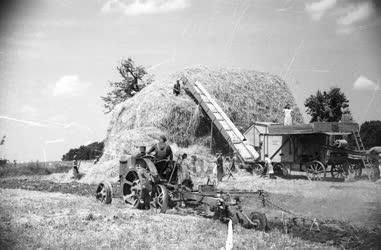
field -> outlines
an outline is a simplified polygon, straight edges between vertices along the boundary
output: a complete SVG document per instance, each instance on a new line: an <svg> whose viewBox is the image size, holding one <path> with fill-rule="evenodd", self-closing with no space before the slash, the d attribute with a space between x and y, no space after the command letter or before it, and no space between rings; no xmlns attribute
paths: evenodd
<svg viewBox="0 0 381 250"><path fill-rule="evenodd" d="M148 210L141 211L129 208L121 201L117 183L114 184L114 198L111 205L103 205L97 202L93 195L96 185L76 182L57 183L50 180L48 175L13 176L0 179L0 248L118 248L141 249L221 249L225 244L227 233L226 225L212 219L199 211L186 208L171 209L167 214L157 214ZM347 248L376 249L381 246L381 184L367 181L347 182L311 182L303 179L287 180L283 179L269 180L241 173L235 175L235 179L222 182L218 187L222 189L239 189L252 190L263 189L270 193L271 201L285 210L289 210L295 214L282 213L285 218L298 217L298 223L289 227L287 235L283 230L281 219L282 211L277 208L269 206L263 207L257 197L244 196L244 210L265 212L270 222L270 232L259 232L245 229L239 226L234 227L234 249L260 249L311 248L322 249ZM316 217L320 231L310 230L311 223ZM201 183L204 179L197 179L196 182Z"/></svg>

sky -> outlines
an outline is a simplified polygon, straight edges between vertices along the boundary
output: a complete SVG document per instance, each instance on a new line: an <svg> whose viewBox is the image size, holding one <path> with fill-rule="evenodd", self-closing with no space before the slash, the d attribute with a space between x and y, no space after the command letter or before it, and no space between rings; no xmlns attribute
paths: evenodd
<svg viewBox="0 0 381 250"><path fill-rule="evenodd" d="M307 123L310 119L305 113L304 100L319 89L327 90L331 87L340 87L347 96L354 119L358 122L381 119L381 14L381 4L370 0L209 0L33 0L14 0L0 5L0 136L7 135L4 145L0 145L0 157L18 161L41 160L58 160L71 148L105 139L110 115L105 115L100 97L109 90L108 82L119 80L116 68L122 59L132 57L137 63L145 66L149 72L157 76L164 76L187 67L197 66L242 68L268 72L278 75L286 80Z"/></svg>

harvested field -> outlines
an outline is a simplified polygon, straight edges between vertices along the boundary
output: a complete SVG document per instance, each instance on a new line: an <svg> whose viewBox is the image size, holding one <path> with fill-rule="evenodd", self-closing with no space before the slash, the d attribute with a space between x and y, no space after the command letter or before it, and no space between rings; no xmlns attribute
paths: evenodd
<svg viewBox="0 0 381 250"><path fill-rule="evenodd" d="M97 245L118 248L122 245L145 249L149 248L164 249L167 243L170 249L179 248L213 249L223 247L226 235L226 226L219 222L200 216L200 212L189 208L169 210L166 215L158 215L148 211L140 211L131 209L122 202L118 183L113 183L114 199L111 206L101 206L93 197L96 185L74 182L62 183L52 182L41 176L32 177L6 178L0 180L2 214L8 215L1 218L1 226L10 234L22 232L21 228L27 227L27 232L22 233L21 239L29 238L28 242L22 240L16 247L40 246L47 247L49 234L45 231L52 230L57 234L63 234L66 241L52 239L57 242L53 247L65 247L74 248L96 246L89 238L98 236ZM363 181L345 183L321 182L313 182L302 180L286 180L282 179L270 180L239 174L229 182L224 181L218 187L222 189L238 189L255 190L261 188L269 192L271 200L278 205L299 215L306 219L303 225L299 220L297 225L290 226L288 235L282 232L281 210L268 206L264 208L257 196L244 196L243 205L245 211L261 211L266 213L269 219L271 230L267 233L260 233L240 228L235 228L234 242L237 249L302 248L373 248L380 246L381 226L381 209L380 184ZM135 232L122 237L124 230L131 231L133 227L137 227L137 232L146 232L149 236L147 241L139 238ZM321 232L309 231L313 217L318 220ZM34 229L39 229L41 240L29 233ZM19 218L24 222L11 227L9 223ZM14 190L19 188L23 189L43 191L43 193ZM15 244L2 238L2 244ZM295 216L284 213L285 218L292 218ZM175 233L178 228L185 231L180 234ZM56 206L57 198L63 206ZM202 183L205 179L199 179L195 182ZM155 236L163 240L155 242ZM40 202L47 205L41 208ZM189 239L199 239L197 242ZM26 204L25 208L20 203ZM26 211L32 211L29 215Z"/></svg>

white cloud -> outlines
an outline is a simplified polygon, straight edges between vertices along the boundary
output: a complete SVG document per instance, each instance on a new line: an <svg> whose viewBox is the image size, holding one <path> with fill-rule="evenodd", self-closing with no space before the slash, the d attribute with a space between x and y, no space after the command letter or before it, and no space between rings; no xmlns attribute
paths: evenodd
<svg viewBox="0 0 381 250"><path fill-rule="evenodd" d="M189 4L188 0L134 0L130 1L126 0L108 0L102 5L101 11L105 13L114 12L120 12L126 15L132 15L151 14L164 13L173 11L180 10L187 8Z"/></svg>
<svg viewBox="0 0 381 250"><path fill-rule="evenodd" d="M346 14L338 19L337 24L343 26L349 26L364 20L371 16L373 14L374 10L373 4L370 2L363 2L361 3L356 5L352 5L348 7Z"/></svg>
<svg viewBox="0 0 381 250"><path fill-rule="evenodd" d="M63 137L62 139L58 139L50 140L45 141L45 144L52 144L64 142L64 141Z"/></svg>
<svg viewBox="0 0 381 250"><path fill-rule="evenodd" d="M324 16L326 12L336 6L337 0L320 0L320 1L307 4L305 6L306 11L308 12L313 20L319 20Z"/></svg>
<svg viewBox="0 0 381 250"><path fill-rule="evenodd" d="M374 90L372 91L379 90L380 88L380 86L374 82L370 80L364 76L360 76L354 83L353 88L356 90Z"/></svg>
<svg viewBox="0 0 381 250"><path fill-rule="evenodd" d="M28 104L26 104L21 108L21 112L24 113L32 115L35 115L37 111L37 109Z"/></svg>
<svg viewBox="0 0 381 250"><path fill-rule="evenodd" d="M55 87L53 91L53 95L56 96L63 95L67 95L74 96L83 94L89 87L92 83L80 81L78 76L74 75L66 75L62 77L56 82Z"/></svg>
<svg viewBox="0 0 381 250"><path fill-rule="evenodd" d="M15 118L6 116L0 115L0 119L8 120L9 121L13 121L25 124L30 126L41 127L48 127L48 125L40 123L40 122L29 121L27 120Z"/></svg>

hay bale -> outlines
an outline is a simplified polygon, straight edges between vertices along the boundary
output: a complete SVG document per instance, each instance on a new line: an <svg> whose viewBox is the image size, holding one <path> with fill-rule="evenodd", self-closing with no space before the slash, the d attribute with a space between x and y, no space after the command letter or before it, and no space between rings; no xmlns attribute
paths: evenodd
<svg viewBox="0 0 381 250"><path fill-rule="evenodd" d="M180 78L186 78L192 82L197 80L201 82L221 106L238 129L243 132L255 121L262 121L283 122L283 107L289 103L294 110L294 123L302 123L302 117L293 97L285 82L277 76L265 73L250 70L234 69L189 68L174 74L165 79L158 79L131 98L116 107L111 119L105 142L105 153L103 160L116 159L125 148L132 155L140 144L149 146L154 143L160 134L165 134L171 143L175 143L183 147L195 144L207 146L210 141L210 123L207 117L203 116L194 101L182 91L181 96L174 96L171 91L175 81Z"/></svg>

